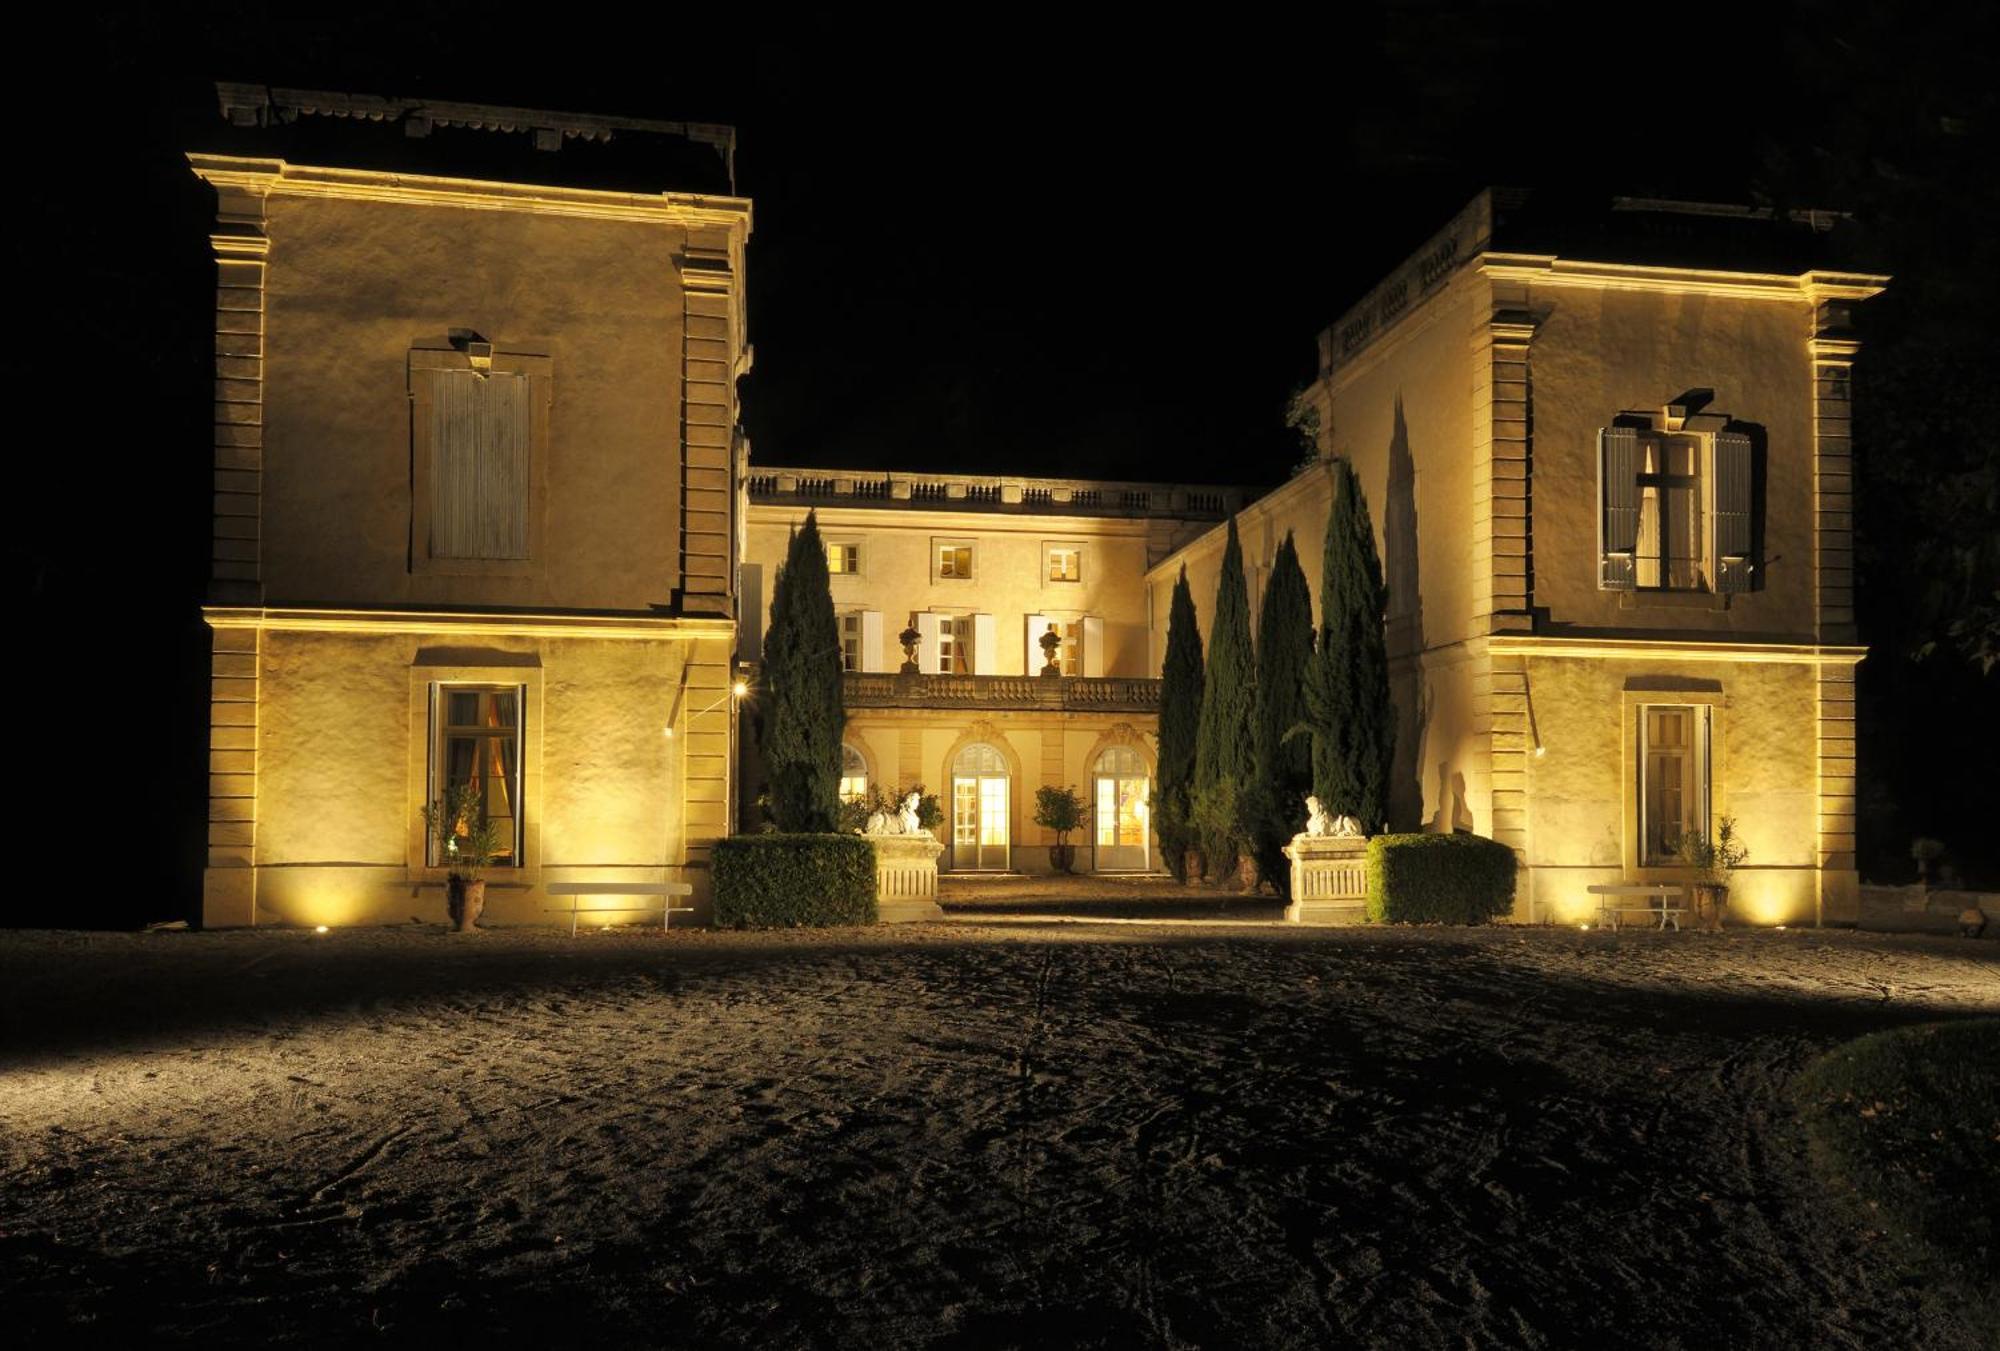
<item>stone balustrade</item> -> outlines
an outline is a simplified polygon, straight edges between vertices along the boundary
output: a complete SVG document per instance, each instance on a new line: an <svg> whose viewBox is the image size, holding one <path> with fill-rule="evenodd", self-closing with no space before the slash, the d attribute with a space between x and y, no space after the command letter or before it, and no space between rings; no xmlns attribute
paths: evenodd
<svg viewBox="0 0 2000 1351"><path fill-rule="evenodd" d="M894 473L757 467L748 476L748 495L754 503L782 503L798 501L923 508L1079 515L1218 520L1243 506L1254 495L1239 487L1149 482L1082 480L1017 476Z"/></svg>
<svg viewBox="0 0 2000 1351"><path fill-rule="evenodd" d="M847 708L897 708L1078 711L1091 712L1158 713L1160 680L1123 677L1040 677L870 673L848 672L843 675L843 698Z"/></svg>

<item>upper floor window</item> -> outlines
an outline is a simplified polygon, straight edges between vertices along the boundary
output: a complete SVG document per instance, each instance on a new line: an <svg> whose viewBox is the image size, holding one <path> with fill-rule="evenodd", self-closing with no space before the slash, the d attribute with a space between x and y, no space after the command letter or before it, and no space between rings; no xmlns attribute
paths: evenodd
<svg viewBox="0 0 2000 1351"><path fill-rule="evenodd" d="M975 674L974 651L976 623L974 615L943 616L939 627L938 650L939 656L938 669L942 674Z"/></svg>
<svg viewBox="0 0 2000 1351"><path fill-rule="evenodd" d="M858 542L837 541L826 544L829 574L858 574L861 570L861 547Z"/></svg>
<svg viewBox="0 0 2000 1351"><path fill-rule="evenodd" d="M1045 579L1052 583L1072 583L1081 581L1081 546L1066 544L1050 544L1045 546Z"/></svg>
<svg viewBox="0 0 2000 1351"><path fill-rule="evenodd" d="M934 545L934 580L968 580L973 577L974 546L968 541L937 541Z"/></svg>
<svg viewBox="0 0 2000 1351"><path fill-rule="evenodd" d="M843 671L859 671L864 669L862 659L864 632L864 614L858 610L837 615L842 665Z"/></svg>
<svg viewBox="0 0 2000 1351"><path fill-rule="evenodd" d="M546 472L551 360L544 355L506 352L482 341L460 340L410 351L409 382L412 401L412 565L417 571L525 573L537 558Z"/></svg>
<svg viewBox="0 0 2000 1351"><path fill-rule="evenodd" d="M1668 434L1630 427L1610 427L1600 432L1600 588L1627 591L1713 591L1726 594L1750 590L1754 567L1752 554L1753 464L1750 437L1738 432Z"/></svg>

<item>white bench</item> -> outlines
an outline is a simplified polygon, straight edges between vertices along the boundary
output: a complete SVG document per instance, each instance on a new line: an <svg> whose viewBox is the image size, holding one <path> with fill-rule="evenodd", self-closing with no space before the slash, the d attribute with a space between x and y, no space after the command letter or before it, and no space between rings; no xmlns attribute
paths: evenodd
<svg viewBox="0 0 2000 1351"><path fill-rule="evenodd" d="M650 913L656 906L651 903L639 906L609 907L593 907L589 912L580 912L579 899L584 896L658 897L663 930L669 928L671 913L693 913L693 907L673 905L676 898L692 897L693 889L690 884L675 882L576 882L560 881L546 884L545 890L551 897L569 897L567 910L572 922L572 937L576 936L579 914ZM553 907L560 912L564 907Z"/></svg>
<svg viewBox="0 0 2000 1351"><path fill-rule="evenodd" d="M1679 884L1595 884L1586 889L1599 897L1599 918L1601 923L1608 923L1615 932L1619 926L1618 917L1621 911L1640 910L1658 919L1660 929L1664 932L1670 922L1678 933L1680 916L1685 912L1685 888Z"/></svg>

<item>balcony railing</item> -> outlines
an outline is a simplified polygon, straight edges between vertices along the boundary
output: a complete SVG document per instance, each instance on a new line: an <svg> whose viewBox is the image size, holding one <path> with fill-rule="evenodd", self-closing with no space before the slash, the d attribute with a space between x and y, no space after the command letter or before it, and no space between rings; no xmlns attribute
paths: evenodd
<svg viewBox="0 0 2000 1351"><path fill-rule="evenodd" d="M847 708L1007 709L1091 712L1156 713L1159 705L1160 680L1122 677L1036 677L871 673L847 672L843 678L843 698Z"/></svg>

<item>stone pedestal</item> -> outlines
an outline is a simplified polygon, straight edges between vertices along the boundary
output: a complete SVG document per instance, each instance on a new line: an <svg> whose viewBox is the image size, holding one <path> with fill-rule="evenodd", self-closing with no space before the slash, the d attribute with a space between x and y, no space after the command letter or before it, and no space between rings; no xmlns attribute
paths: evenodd
<svg viewBox="0 0 2000 1351"><path fill-rule="evenodd" d="M928 832L910 835L867 835L875 851L879 923L944 920L945 916L937 901L938 879L937 861L944 847Z"/></svg>
<svg viewBox="0 0 2000 1351"><path fill-rule="evenodd" d="M1291 902L1284 913L1288 922L1314 924L1347 924L1364 922L1366 899L1365 839L1356 837L1313 836L1300 833L1283 851L1290 861Z"/></svg>

